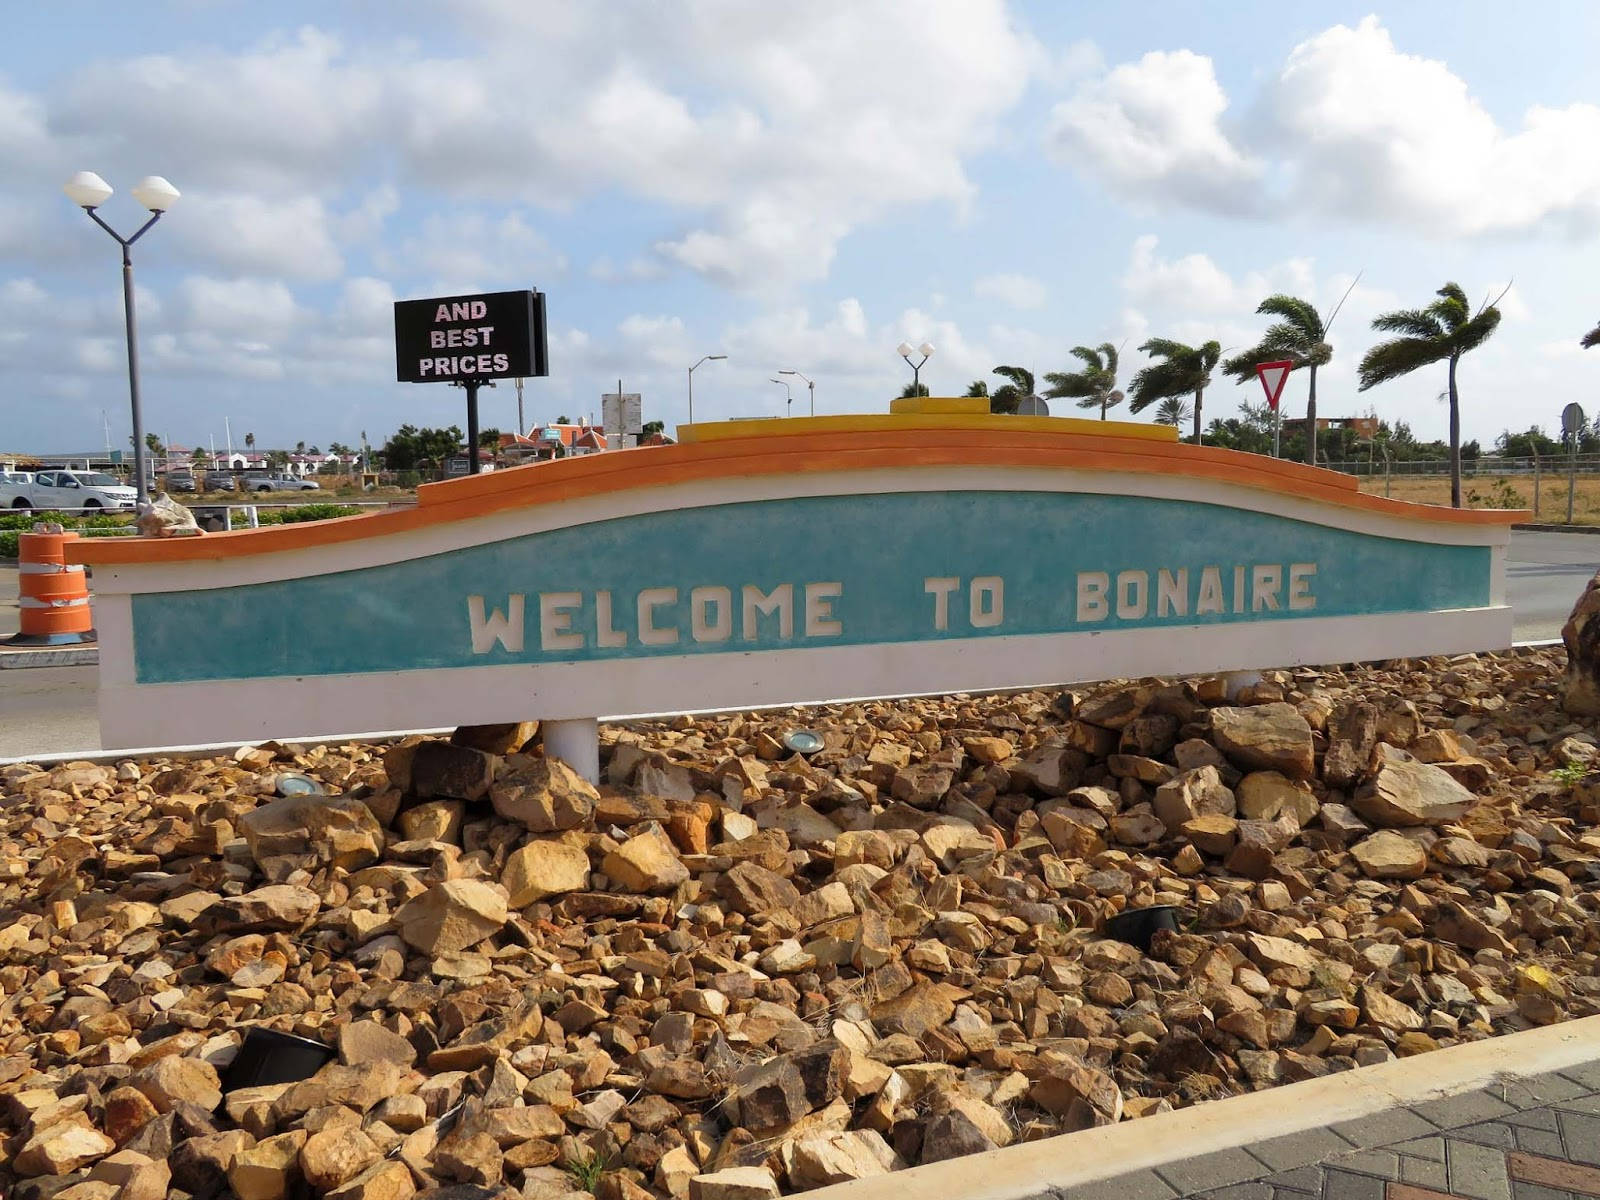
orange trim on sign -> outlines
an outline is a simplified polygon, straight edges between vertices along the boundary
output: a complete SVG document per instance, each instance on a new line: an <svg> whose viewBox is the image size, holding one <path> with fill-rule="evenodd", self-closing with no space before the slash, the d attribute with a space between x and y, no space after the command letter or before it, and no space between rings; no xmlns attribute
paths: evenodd
<svg viewBox="0 0 1600 1200"><path fill-rule="evenodd" d="M1413 521L1476 527L1506 526L1529 518L1525 511L1456 509L1391 500L1361 493L1353 476L1240 452L1144 439L994 430L939 430L911 426L902 430L848 433L822 432L773 438L758 434L697 444L652 447L563 459L422 486L418 505L353 517L177 539L87 539L69 545L71 561L99 564L217 561L243 555L274 553L381 537L531 506L708 480L799 474L816 475L880 468L1006 467L1127 473L1131 476L1178 476L1202 479ZM1137 482L1130 481L1129 494L1138 494Z"/></svg>

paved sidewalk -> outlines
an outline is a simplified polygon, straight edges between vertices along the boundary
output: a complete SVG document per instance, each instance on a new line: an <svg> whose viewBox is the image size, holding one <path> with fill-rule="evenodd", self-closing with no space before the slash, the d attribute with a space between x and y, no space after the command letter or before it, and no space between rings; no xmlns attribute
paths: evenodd
<svg viewBox="0 0 1600 1200"><path fill-rule="evenodd" d="M1573 1200L1600 1197L1600 1061L1501 1084L1180 1161L1050 1193L1057 1200L1299 1200Z"/></svg>

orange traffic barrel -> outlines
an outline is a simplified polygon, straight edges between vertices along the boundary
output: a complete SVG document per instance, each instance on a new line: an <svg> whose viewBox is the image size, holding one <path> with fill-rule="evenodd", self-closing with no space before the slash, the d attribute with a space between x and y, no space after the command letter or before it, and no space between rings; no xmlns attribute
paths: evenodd
<svg viewBox="0 0 1600 1200"><path fill-rule="evenodd" d="M19 582L20 633L8 641L13 645L63 645L87 643L95 640L85 568L79 564L67 564L65 557L66 542L79 538L76 532L24 532L19 535Z"/></svg>

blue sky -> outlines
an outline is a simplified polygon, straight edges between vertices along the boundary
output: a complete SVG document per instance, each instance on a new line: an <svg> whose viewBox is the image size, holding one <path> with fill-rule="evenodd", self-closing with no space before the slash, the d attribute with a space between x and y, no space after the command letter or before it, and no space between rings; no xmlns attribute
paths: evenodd
<svg viewBox="0 0 1600 1200"><path fill-rule="evenodd" d="M1555 426L1564 403L1591 401L1600 361L1576 345L1600 315L1591 297L1600 214L1600 99L1584 65L1600 27L1596 5L1150 3L1094 6L942 0L775 5L716 2L549 5L512 0L275 5L187 2L34 6L12 26L0 74L0 451L73 449L126 441L128 417L116 248L59 191L73 170L94 169L119 189L102 214L126 230L141 216L125 192L144 173L164 174L185 197L136 249L147 428L187 446L250 430L262 445L381 439L400 423L462 423L458 389L393 383L392 299L535 286L549 293L552 376L527 384L528 421L593 413L618 380L644 394L646 419L685 419L685 368L705 353L729 354L695 373L697 418L783 413L782 367L813 377L819 412L881 411L909 376L892 349L902 338L939 347L923 375L936 394L956 393L1000 363L1061 370L1073 344L1125 343L1125 375L1148 335L1246 346L1263 328L1254 304L1281 289L1330 305L1362 274L1333 331L1334 363L1318 380L1322 414L1379 411L1429 437L1445 433L1442 368L1357 396L1353 374L1377 311L1423 304L1448 279L1483 297L1512 282L1501 332L1461 370L1465 436L1489 440L1504 427ZM1206 416L1226 415L1255 391L1221 382L1206 395ZM484 425L514 424L514 390L484 393ZM1285 396L1291 416L1305 404L1298 378Z"/></svg>

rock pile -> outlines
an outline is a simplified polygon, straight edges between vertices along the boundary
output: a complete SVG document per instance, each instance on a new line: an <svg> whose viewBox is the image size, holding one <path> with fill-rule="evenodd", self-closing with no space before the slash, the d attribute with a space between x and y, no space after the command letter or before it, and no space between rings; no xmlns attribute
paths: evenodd
<svg viewBox="0 0 1600 1200"><path fill-rule="evenodd" d="M1122 683L1073 691L870 704L606 730L601 787L539 754L531 727L463 731L450 742L247 747L230 757L0 768L0 1192L17 1200L319 1195L351 1200L512 1196L755 1200L1116 1121L1600 1010L1600 786L1583 780L1600 746L1559 710L1560 652L1546 650L1243 677ZM240 1087L227 1074L244 1032L255 1025L319 1040L335 1057L297 1082ZM1186 920L1143 952L1099 934L1106 916L1148 904L1177 904ZM787 755L781 736L803 719L826 743L809 759ZM329 795L279 795L290 771L316 779Z"/></svg>

